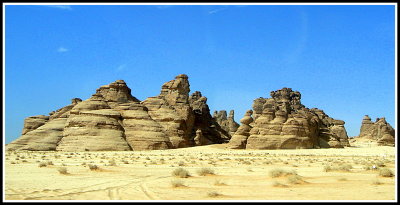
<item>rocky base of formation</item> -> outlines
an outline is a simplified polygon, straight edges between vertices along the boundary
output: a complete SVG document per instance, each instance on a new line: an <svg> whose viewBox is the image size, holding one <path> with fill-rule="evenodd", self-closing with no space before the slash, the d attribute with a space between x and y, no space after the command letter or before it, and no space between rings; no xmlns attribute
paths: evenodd
<svg viewBox="0 0 400 205"><path fill-rule="evenodd" d="M348 137L344 125L344 121L334 119L325 114L323 111L315 108L309 109L302 105L300 101L301 96L300 93L289 88L283 88L283 89L271 92L271 98L259 98L254 100L253 109L247 111L245 115L240 121L242 123L229 142L228 147L235 149L296 149L319 148L342 148L349 145Z"/></svg>
<svg viewBox="0 0 400 205"><path fill-rule="evenodd" d="M174 79L162 85L160 95L141 101L131 95L131 90L123 80L118 80L108 85L101 86L89 99L83 101L78 98L73 98L71 104L52 112L47 116L40 115L26 118L21 137L6 146L6 150L20 150L47 151L51 150L64 151L112 151L168 149L228 142L231 136L211 117L206 98L198 90L189 97L190 87L187 75L181 74Z"/></svg>

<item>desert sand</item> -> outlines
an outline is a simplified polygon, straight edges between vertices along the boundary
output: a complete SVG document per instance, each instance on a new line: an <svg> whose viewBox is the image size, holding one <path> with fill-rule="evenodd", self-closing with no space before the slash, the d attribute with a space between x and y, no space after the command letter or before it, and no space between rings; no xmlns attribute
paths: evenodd
<svg viewBox="0 0 400 205"><path fill-rule="evenodd" d="M225 144L212 145L178 149L143 151L78 152L22 151L5 153L5 200L12 200L239 200L382 200L396 200L396 176L382 176L381 172L388 169L395 173L396 148L384 146L376 147L348 147L341 149L306 149L284 150L239 150L227 149ZM173 172L180 168L188 172L189 176L184 177L174 176ZM293 173L285 176L277 174L285 172ZM90 169L93 165L97 165L99 169ZM64 166L66 170L59 169Z"/></svg>

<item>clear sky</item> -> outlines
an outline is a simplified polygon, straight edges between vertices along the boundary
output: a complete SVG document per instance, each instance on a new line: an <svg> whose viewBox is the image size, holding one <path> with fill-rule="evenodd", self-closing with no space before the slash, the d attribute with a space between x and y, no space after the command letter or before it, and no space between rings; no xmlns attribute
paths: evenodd
<svg viewBox="0 0 400 205"><path fill-rule="evenodd" d="M302 96L301 102L307 107L323 109L330 117L343 120L349 136L358 136L363 116L367 114L374 120L378 117L384 117L395 128L395 5L389 5L249 5L245 6L229 5L177 5L173 6L119 5L69 5L63 6L5 5L5 69L5 142L9 143L21 135L24 118L36 115L46 115L50 112L70 104L72 98L78 97L84 100L94 94L97 88L123 78L132 91L132 95L141 100L158 95L162 84L183 73L189 76L191 93L198 90L207 98L211 111L234 109L237 123L242 118L246 110L251 109L253 100L259 97L270 97L269 92L288 87L300 92Z"/></svg>

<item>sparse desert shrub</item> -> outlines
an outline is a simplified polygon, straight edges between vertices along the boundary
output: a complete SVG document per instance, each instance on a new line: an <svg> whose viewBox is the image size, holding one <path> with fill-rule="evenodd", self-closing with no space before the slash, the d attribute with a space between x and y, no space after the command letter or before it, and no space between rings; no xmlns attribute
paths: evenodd
<svg viewBox="0 0 400 205"><path fill-rule="evenodd" d="M214 170L213 170L209 168L202 168L196 172L199 174L197 175L202 176L211 175L215 175Z"/></svg>
<svg viewBox="0 0 400 205"><path fill-rule="evenodd" d="M281 182L274 181L273 184L274 187L288 187L288 185L280 183Z"/></svg>
<svg viewBox="0 0 400 205"><path fill-rule="evenodd" d="M186 187L183 182L182 180L175 180L171 181L171 186L175 188L178 187Z"/></svg>
<svg viewBox="0 0 400 205"><path fill-rule="evenodd" d="M210 197L217 197L222 195L216 191L211 191L207 193L207 196Z"/></svg>
<svg viewBox="0 0 400 205"><path fill-rule="evenodd" d="M287 180L288 180L288 183L293 184L299 184L305 182L301 176L297 175L290 175Z"/></svg>
<svg viewBox="0 0 400 205"><path fill-rule="evenodd" d="M353 166L349 164L343 164L339 166L338 169L338 170L343 171L350 171L351 168L352 170Z"/></svg>
<svg viewBox="0 0 400 205"><path fill-rule="evenodd" d="M340 164L342 165L335 166L329 165L325 165L323 169L324 169L325 172L336 171L344 171L348 172L351 171L352 165L348 164Z"/></svg>
<svg viewBox="0 0 400 205"><path fill-rule="evenodd" d="M108 166L117 166L116 162L114 159L107 161L109 162Z"/></svg>
<svg viewBox="0 0 400 205"><path fill-rule="evenodd" d="M16 162L15 161L11 161L11 164L16 164Z"/></svg>
<svg viewBox="0 0 400 205"><path fill-rule="evenodd" d="M383 168L379 170L379 176L386 177L393 177L394 175L394 174L390 169L386 168Z"/></svg>
<svg viewBox="0 0 400 205"><path fill-rule="evenodd" d="M371 170L372 168L372 166L370 165L364 165L363 168L365 170Z"/></svg>
<svg viewBox="0 0 400 205"><path fill-rule="evenodd" d="M339 178L338 181L347 181L347 178L341 177L343 178Z"/></svg>
<svg viewBox="0 0 400 205"><path fill-rule="evenodd" d="M182 168L178 168L176 169L172 172L172 176L183 178L186 178L190 176L189 172L186 170Z"/></svg>
<svg viewBox="0 0 400 205"><path fill-rule="evenodd" d="M47 161L47 165L54 165L52 161Z"/></svg>
<svg viewBox="0 0 400 205"><path fill-rule="evenodd" d="M384 184L382 182L378 180L375 180L371 183L374 185L379 185Z"/></svg>
<svg viewBox="0 0 400 205"><path fill-rule="evenodd" d="M121 161L125 164L129 164L129 161L125 160L123 160Z"/></svg>
<svg viewBox="0 0 400 205"><path fill-rule="evenodd" d="M180 161L179 163L178 161L178 166L184 166L186 164L182 161Z"/></svg>
<svg viewBox="0 0 400 205"><path fill-rule="evenodd" d="M38 166L41 167L46 167L47 165L47 163L45 162L40 162Z"/></svg>
<svg viewBox="0 0 400 205"><path fill-rule="evenodd" d="M214 183L214 185L219 186L223 186L227 184L225 183L220 180L215 180Z"/></svg>
<svg viewBox="0 0 400 205"><path fill-rule="evenodd" d="M242 161L242 164L251 165L251 162L249 161Z"/></svg>
<svg viewBox="0 0 400 205"><path fill-rule="evenodd" d="M376 166L379 167L385 167L385 166L384 162L378 161L377 163L376 161Z"/></svg>
<svg viewBox="0 0 400 205"><path fill-rule="evenodd" d="M93 171L101 169L97 166L98 165L93 164L88 164L89 169Z"/></svg>
<svg viewBox="0 0 400 205"><path fill-rule="evenodd" d="M65 167L61 167L57 169L60 174L65 174L63 175L68 174L67 168Z"/></svg>
<svg viewBox="0 0 400 205"><path fill-rule="evenodd" d="M270 171L269 174L272 178L280 177L281 176L296 175L297 175L297 174L295 170L289 171L288 171L281 169L274 169Z"/></svg>

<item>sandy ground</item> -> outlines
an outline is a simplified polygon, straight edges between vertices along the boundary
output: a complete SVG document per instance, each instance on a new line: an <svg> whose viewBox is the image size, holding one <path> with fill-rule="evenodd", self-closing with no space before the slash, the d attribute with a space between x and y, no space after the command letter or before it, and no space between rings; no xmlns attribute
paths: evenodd
<svg viewBox="0 0 400 205"><path fill-rule="evenodd" d="M227 150L223 144L170 150L119 152L5 152L5 200L12 200L239 200L396 200L396 177L384 177L379 174L382 169L389 169L396 174L395 161L396 151L394 147L355 147L340 149L261 150ZM171 174L179 167L189 172L190 177L180 178ZM294 172L298 174L278 177L271 175L280 171ZM198 171L208 167L214 174L203 175ZM326 170L326 168L343 167L344 164L351 168L347 170ZM67 173L62 175L59 171L59 167L66 167ZM97 165L100 169L96 170L89 169L89 164ZM49 165L39 167L40 163Z"/></svg>

